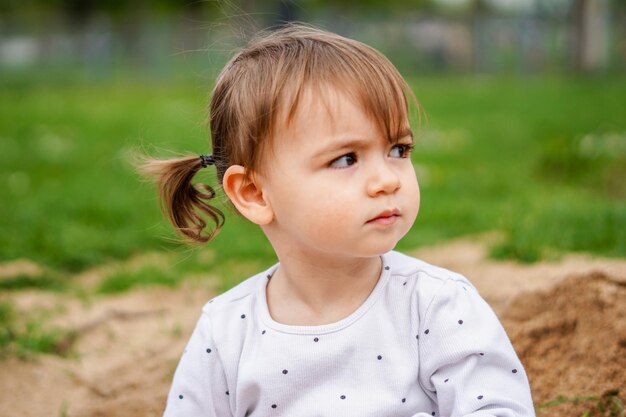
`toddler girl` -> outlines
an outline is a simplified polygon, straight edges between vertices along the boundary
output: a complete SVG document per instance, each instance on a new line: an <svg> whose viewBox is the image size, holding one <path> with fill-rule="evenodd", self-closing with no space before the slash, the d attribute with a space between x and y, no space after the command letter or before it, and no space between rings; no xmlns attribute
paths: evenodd
<svg viewBox="0 0 626 417"><path fill-rule="evenodd" d="M208 202L216 195L211 188L191 186L192 176L202 167L215 166L219 183L239 214L262 227L280 262L207 302L180 361L167 401L165 416L409 417L452 416L533 416L534 412L526 374L500 322L465 277L391 250L414 224L419 205L419 189L410 157L413 140L408 118L409 87L391 63L370 46L330 33L297 24L259 37L230 60L217 79L210 106L212 154L148 163L147 169L158 177L164 205L174 227L191 239L206 243L222 227L225 216ZM205 233L207 216L213 222Z"/></svg>

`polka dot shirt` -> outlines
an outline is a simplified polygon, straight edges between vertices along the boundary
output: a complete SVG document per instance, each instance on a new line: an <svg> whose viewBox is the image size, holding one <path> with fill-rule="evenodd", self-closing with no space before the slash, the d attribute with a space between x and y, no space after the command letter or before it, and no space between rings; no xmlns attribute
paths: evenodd
<svg viewBox="0 0 626 417"><path fill-rule="evenodd" d="M269 313L265 296L266 286L277 266L254 276L207 303L176 369L165 412L165 417L200 416L287 416L291 417L326 416L392 417L465 416L480 411L480 416L535 416L526 374L505 332L494 313L465 277L396 252L389 252L382 257L384 267L375 288L363 304L348 316L334 323L317 326L294 326L275 322Z"/></svg>

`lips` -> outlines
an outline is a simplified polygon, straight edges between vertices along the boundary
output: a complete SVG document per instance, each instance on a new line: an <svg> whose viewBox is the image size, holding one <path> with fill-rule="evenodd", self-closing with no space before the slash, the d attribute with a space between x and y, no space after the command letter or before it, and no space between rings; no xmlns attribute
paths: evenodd
<svg viewBox="0 0 626 417"><path fill-rule="evenodd" d="M366 223L373 223L386 225L393 224L398 216L400 216L400 213L398 209L389 209L380 213L376 216L367 221Z"/></svg>

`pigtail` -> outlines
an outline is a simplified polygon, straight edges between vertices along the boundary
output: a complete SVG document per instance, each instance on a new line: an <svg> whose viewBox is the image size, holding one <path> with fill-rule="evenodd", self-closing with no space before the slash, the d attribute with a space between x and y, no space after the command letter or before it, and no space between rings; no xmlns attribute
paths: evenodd
<svg viewBox="0 0 626 417"><path fill-rule="evenodd" d="M155 181L158 187L161 203L161 208L177 231L193 242L202 243L208 242L219 232L225 221L223 212L207 202L216 196L215 190L207 184L192 184L192 178L203 166L203 160L198 156L191 156L174 159L162 160L144 158L136 164L140 173L146 177ZM209 232L202 234L208 224L202 214L207 216L213 225L208 227Z"/></svg>

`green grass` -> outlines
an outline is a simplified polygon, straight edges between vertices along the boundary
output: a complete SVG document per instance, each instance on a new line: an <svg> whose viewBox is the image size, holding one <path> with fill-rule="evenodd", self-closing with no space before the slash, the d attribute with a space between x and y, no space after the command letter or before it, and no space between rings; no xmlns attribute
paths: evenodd
<svg viewBox="0 0 626 417"><path fill-rule="evenodd" d="M0 359L9 356L16 356L22 358L30 358L42 353L51 353L61 355L67 355L69 346L63 346L63 342L68 338L69 333L61 328L47 326L43 320L31 317L25 318L27 312L18 312L10 301L0 301Z"/></svg>
<svg viewBox="0 0 626 417"><path fill-rule="evenodd" d="M167 151L201 153L208 150L209 139L204 123L209 81L199 78L193 82L179 81L168 83L132 81L102 82L97 84L28 82L3 84L0 95L0 262L26 256L64 277L88 268L150 250L179 254L171 270L146 269L109 276L99 289L104 292L122 291L136 285L161 284L176 285L183 273L234 274L223 281L226 288L254 269L274 262L272 251L259 229L229 212L225 229L207 248L189 249L180 245L159 210L155 190L136 176L126 157L128 150L139 146L151 154L168 155ZM417 223L398 248L406 250L460 236L490 231L501 231L503 238L490 250L493 256L532 261L568 251L585 251L609 256L626 257L626 104L626 77L600 78L553 78L410 77L410 81L429 118L420 128L414 157L422 192L422 204ZM33 282L23 279L0 285L0 290L28 287L57 288L46 280ZM198 180L213 182L212 170L199 173ZM213 253L214 262L198 261L207 250Z"/></svg>
<svg viewBox="0 0 626 417"><path fill-rule="evenodd" d="M12 338L12 331L11 329L13 321L13 309L12 305L8 302L4 301L0 301L0 352L4 351L8 347L11 342Z"/></svg>
<svg viewBox="0 0 626 417"><path fill-rule="evenodd" d="M417 79L410 80L430 117L413 158L422 176L422 209L413 231L400 246L408 248L451 237L490 230L502 231L504 238L493 247L491 252L494 257L510 257L525 261L533 261L565 251L585 251L603 255L623 257L626 253L626 181L620 180L626 173L626 106L620 98L626 91L626 79L539 78L523 79L485 78Z"/></svg>
<svg viewBox="0 0 626 417"><path fill-rule="evenodd" d="M46 272L40 275L31 275L24 273L9 277L6 277L0 280L0 291L19 290L29 288L33 288L45 290L60 291L67 290L69 282L64 276L55 272Z"/></svg>
<svg viewBox="0 0 626 417"><path fill-rule="evenodd" d="M183 277L174 273L170 270L164 270L160 268L152 266L147 266L137 271L120 271L110 275L103 280L98 289L99 293L118 293L123 292L133 287L138 286L161 285L174 287Z"/></svg>
<svg viewBox="0 0 626 417"><path fill-rule="evenodd" d="M558 396L556 399L542 403L536 404L537 417L541 417L552 410L551 408L569 404L577 404L582 403L587 410L582 413L581 417L607 416L608 417L624 417L625 413L623 400L620 398L618 390L610 390L605 392L600 396L578 396L574 397Z"/></svg>

